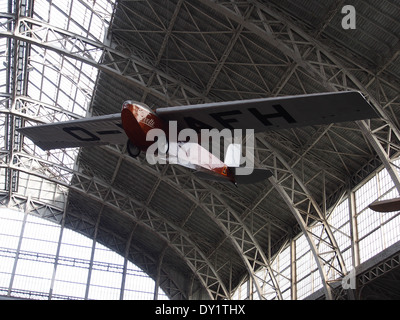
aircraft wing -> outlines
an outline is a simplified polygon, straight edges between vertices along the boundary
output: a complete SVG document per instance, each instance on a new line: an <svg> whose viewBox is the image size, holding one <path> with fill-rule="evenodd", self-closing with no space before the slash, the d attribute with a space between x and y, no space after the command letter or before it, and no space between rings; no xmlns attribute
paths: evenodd
<svg viewBox="0 0 400 320"><path fill-rule="evenodd" d="M377 212L390 212L399 211L400 209L400 198L395 198L393 199L383 200L379 200L372 203L369 206L370 209Z"/></svg>
<svg viewBox="0 0 400 320"><path fill-rule="evenodd" d="M197 131L203 128L208 129L215 128L221 130L225 128L232 129L253 129L256 133L270 130L285 129L302 126L326 124L375 118L378 114L359 92L354 92L323 93L283 97L211 103L186 106L160 108L155 111L165 121L177 121L179 129L191 128ZM60 148L79 147L112 144L123 144L127 142L127 137L122 127L121 114L114 114L35 126L21 128L17 130L30 139L37 145L44 150Z"/></svg>
<svg viewBox="0 0 400 320"><path fill-rule="evenodd" d="M17 130L31 140L43 150L62 148L92 146L110 144L124 144L128 139L122 127L121 118L121 113L114 114L68 121L21 128Z"/></svg>
<svg viewBox="0 0 400 320"><path fill-rule="evenodd" d="M157 114L165 120L174 120L178 122L178 128L192 128L199 132L200 129L210 129L215 128L219 130L226 128L231 129L252 129L256 132L262 132L270 130L285 129L313 125L319 125L375 118L378 116L375 110L364 98L361 93L354 91L323 93L282 97L235 101L231 102L220 102L186 106L161 108L156 110Z"/></svg>

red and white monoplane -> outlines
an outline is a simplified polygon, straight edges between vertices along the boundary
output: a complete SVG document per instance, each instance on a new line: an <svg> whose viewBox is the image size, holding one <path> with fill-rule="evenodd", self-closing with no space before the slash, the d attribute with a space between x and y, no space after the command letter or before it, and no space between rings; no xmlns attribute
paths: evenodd
<svg viewBox="0 0 400 320"><path fill-rule="evenodd" d="M30 139L43 150L48 150L57 148L86 147L110 144L127 144L128 153L135 158L142 152L147 152L151 146L157 143L157 151L165 155L165 159L169 160L178 158L183 154L187 155L183 165L195 170L199 177L223 182L244 183L253 183L268 178L271 174L269 170L257 169L251 170L251 174L239 176L236 172L240 164L238 160L241 156L241 148L228 147L225 159L231 159L222 161L217 158L198 143L177 140L169 134L169 123L173 121L176 125L178 130L191 129L198 135L203 130L241 130L252 129L254 133L272 130L288 129L303 126L322 125L326 124L375 118L378 114L359 92L349 91L345 92L326 93L235 101L231 102L219 102L194 105L160 108L153 110L142 103L127 101L123 104L121 113L21 128L17 130ZM148 138L149 133L154 129L165 133L165 138L157 141ZM176 161L172 163L182 164L184 161ZM203 163L201 159L209 159Z"/></svg>

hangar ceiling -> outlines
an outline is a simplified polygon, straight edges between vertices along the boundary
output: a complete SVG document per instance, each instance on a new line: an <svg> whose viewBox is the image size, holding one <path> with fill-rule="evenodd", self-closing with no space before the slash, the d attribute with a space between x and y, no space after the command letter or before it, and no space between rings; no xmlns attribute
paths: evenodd
<svg viewBox="0 0 400 320"><path fill-rule="evenodd" d="M205 298L226 299L246 275L252 280L259 298L282 298L276 278L279 272L272 267L271 258L294 236L303 233L310 242L322 279L327 280L326 267L335 269L341 278L347 271L327 218L330 209L353 187L382 164L387 169L396 187L400 191L400 179L391 159L399 150L399 67L400 1L351 1L356 10L356 30L342 27L344 0L220 1L216 0L124 1L54 1L10 0L0 8L1 84L1 122L3 142L1 147L2 205L21 209L61 223L93 238L125 256L144 270L174 299ZM238 187L198 180L190 170L172 165L149 165L143 155L133 160L126 154L124 145L44 152L16 134L15 127L119 112L124 101L130 99L144 102L152 108L202 103L344 90L359 90L377 110L381 118L375 120L310 127L256 134L256 166L271 169L274 175L268 182ZM314 222L323 224L323 236L313 233ZM324 283L325 297L332 298L331 286ZM257 276L262 267L268 271L268 280Z"/></svg>

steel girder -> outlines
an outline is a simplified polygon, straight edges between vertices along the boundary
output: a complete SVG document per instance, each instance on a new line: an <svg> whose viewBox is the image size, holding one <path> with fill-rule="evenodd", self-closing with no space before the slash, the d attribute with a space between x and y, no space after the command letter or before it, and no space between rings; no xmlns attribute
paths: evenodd
<svg viewBox="0 0 400 320"><path fill-rule="evenodd" d="M26 214L32 214L36 216L62 224L63 217L66 213L64 208L50 203L46 200L34 199L28 195L14 194L9 198L8 193L1 192L0 195L0 203L2 207L6 207L10 209L20 211ZM147 255L128 240L125 245L127 249L125 257L123 277L126 277L126 271L127 261L132 260L137 262L143 269L149 273L156 268L157 261L154 261L154 258ZM171 298L172 299L186 299L187 297L183 295L184 289L176 285L171 279L172 276L162 270L160 270L158 283ZM51 256L43 254L36 254L36 259L46 261L54 261L56 267L59 259L58 253L56 256ZM123 292L124 280L122 280L121 295ZM88 226L93 221L85 221ZM77 221L75 222L83 225L83 221ZM114 238L118 239L119 236L113 235ZM52 280L54 282L54 274ZM112 240L117 242L118 240ZM51 297L52 292L50 292Z"/></svg>
<svg viewBox="0 0 400 320"><path fill-rule="evenodd" d="M190 87L156 69L134 56L123 55L118 51L97 42L28 18L19 18L18 23L26 30L22 35L18 31L2 33L6 36L46 48L96 67L103 71L124 79L153 95L160 98L166 99L164 88L168 82L168 90L171 90L171 83L175 85L177 89L173 90L175 94L172 98L166 98L171 103L187 103L192 103L198 101L208 101L205 97ZM205 206L207 212L211 214L213 219L221 228L240 253L250 274L254 281L259 296L262 300L266 292L276 292L276 298L281 299L278 283L275 278L278 273L271 269L269 262L260 246L254 237L241 221L239 215L232 210L223 210L217 217L214 210L217 205L223 208L229 208L228 204L222 198L217 191L212 192L206 191L210 198L209 207ZM159 83L155 84L156 89L148 87L140 72L148 73L149 71L156 72ZM261 266L265 267L269 272L272 284L268 284L256 276L256 272ZM113 62L103 63L95 61L90 54L100 49L105 60L110 58L119 60ZM198 188L195 192L196 196L200 194ZM207 190L208 186L203 185L204 190ZM193 181L194 185L200 183ZM135 70L132 74L131 67ZM233 219L238 220L234 224ZM124 67L120 68L122 63Z"/></svg>
<svg viewBox="0 0 400 320"><path fill-rule="evenodd" d="M0 101L0 113L7 114L11 114L15 116L24 118L25 120L32 121L36 123L45 123L53 121L60 118L63 119L75 119L80 117L73 113L68 111L43 102L34 100L27 96L16 95L14 99L7 97ZM7 107L11 104L11 108Z"/></svg>
<svg viewBox="0 0 400 320"><path fill-rule="evenodd" d="M209 195L205 194L202 201L200 201L202 209L209 213L210 217L217 223L227 236L234 240L233 242L242 257L249 257L243 260L255 285L258 294L261 299L264 298L265 293L263 291L267 286L264 280L256 276L257 264L257 260L262 260L271 278L272 284L272 290L276 292L276 297L281 300L282 296L275 276L277 272L272 269L268 259L253 235L246 227L242 228L232 228L236 223L232 220L237 220L239 226L244 226L243 222L238 214L230 208L222 196L215 197L213 194L218 194L217 190L209 194L216 199L210 199L214 206L211 210L204 206L205 200ZM202 93L194 92L199 97L199 101L207 101L207 97L215 81L219 75L226 61L239 38L244 27L240 26L233 31L232 37L219 60L215 69L204 89ZM157 54L156 60L153 64L157 67L160 62L162 56L166 50L166 46L171 34L176 18L184 1L179 1L174 10L161 46ZM228 209L228 214L226 218L221 219L221 216L215 217L215 203L217 202L224 204L223 208ZM154 86L153 81L157 73L155 70L147 82L149 86ZM195 183L193 180L192 184L202 184L204 189L204 183L200 182ZM246 13L247 17L251 14L252 8ZM144 100L147 94L146 91L141 99ZM249 236L250 242L245 238ZM253 247L247 243L255 244ZM205 189L210 188L208 185ZM238 233L240 237L236 236Z"/></svg>
<svg viewBox="0 0 400 320"><path fill-rule="evenodd" d="M387 276L391 276L389 282L394 286L388 285L387 288L377 285L376 287L372 286L372 291L378 291L382 290L384 295L388 292L397 287L399 281L399 277L397 273L394 273L394 270L398 270L400 263L400 254L398 253L392 255L392 256L377 264L368 270L361 273L357 278L357 282L359 289L357 294L361 299L364 292L364 290L368 290L367 285L371 283L381 277ZM389 294L388 299L393 299ZM395 292L398 296L398 293L395 289ZM375 292L379 298L380 296ZM367 297L362 297L365 299Z"/></svg>
<svg viewBox="0 0 400 320"><path fill-rule="evenodd" d="M7 23L13 22L16 23L15 29L11 31L9 30L0 31L0 35L8 37L47 49L77 60L94 67L106 73L130 83L139 88L144 92L152 95L170 104L183 104L197 103L200 101L209 101L205 96L199 97L196 90L180 81L178 75L173 76L169 75L154 67L148 57L144 56L118 39L114 39L110 47L105 44L50 25L46 23L27 17L20 17L17 19L4 16L0 16L0 18L7 19ZM155 72L157 81L157 85L149 87L143 74L151 74ZM172 96L168 96L170 91L176 93Z"/></svg>
<svg viewBox="0 0 400 320"><path fill-rule="evenodd" d="M268 267L268 261L263 253L260 246L256 245L253 249L255 252L253 260L254 261L249 263L247 259L245 261L252 277L260 297L262 297L262 293L261 289L262 285L259 285L259 279L255 278L255 270L259 267L253 263L261 256L264 261L264 265ZM75 38L80 38L78 43L83 43L83 38L69 34L65 34L63 30L57 30L47 25L39 27L35 24L31 24L37 27L37 32L41 31L43 27L46 31L46 35L45 39L48 39L48 33L53 32L51 33L57 32L57 34L62 34L62 37L59 41L63 44L66 36L72 37L75 42ZM234 243L238 244L237 247L240 251L244 243L254 243L254 238L248 230L246 232L242 232L239 242L235 241ZM250 236L251 241L243 241L243 237L244 233ZM230 216L225 219L230 225L233 218ZM25 26L25 30L27 27L27 21L26 19L22 22ZM230 230L225 228L227 234L231 234ZM272 274L274 279L274 272L270 270L270 274ZM54 46L52 49L60 52L61 49L54 49ZM246 252L251 252L251 250L246 250ZM274 286L277 287L276 280ZM28 22L32 23L32 19ZM51 49L48 46L47 49ZM54 42L51 43L54 45ZM240 253L243 255L243 252ZM39 45L43 45L42 43Z"/></svg>
<svg viewBox="0 0 400 320"><path fill-rule="evenodd" d="M80 192L101 203L128 215L136 223L143 224L157 233L166 240L169 245L179 252L198 277L204 277L203 286L208 287L217 285L222 287L223 293L215 289L210 294L210 298L229 298L227 291L214 268L209 262L213 253L206 253L207 257L189 240L182 226L176 226L167 221L154 211L143 204L133 199L131 195L125 195L120 191L115 189L108 183L103 182L94 177L89 177L73 169L66 168L62 165L53 163L21 153L15 153L12 168L14 170L25 172L67 187L72 190ZM228 205L221 200L222 196L217 190L218 195L212 194L207 185L202 185L186 172L178 173L171 172L161 176L159 171L132 160L132 164L136 164L150 173L158 177L180 191L193 201L195 205L201 207L224 231L226 238L234 242L249 270L250 275L254 278L255 285L259 287L260 298L277 291L278 285L271 280L280 273L270 267L269 261L257 243L256 239L237 215ZM256 275L256 271L261 267L268 268L271 279L266 280ZM72 174L78 179L78 183L70 185L68 181ZM112 147L105 147L117 153L122 152ZM124 154L120 154L122 158L131 159ZM187 179L191 179L191 184L187 184ZM204 260L200 260L203 255Z"/></svg>
<svg viewBox="0 0 400 320"><path fill-rule="evenodd" d="M64 207L68 193L68 189L65 185L71 176L63 170L64 163L56 157L50 157L52 161L56 160L58 164L51 169L49 163L42 168L41 173L42 178L47 175L44 181L57 181L53 183L54 190L59 190L57 197L60 197L60 192L63 196L64 200L54 201L47 199L40 199L40 195L30 196L31 190L26 189L33 186L25 185L24 189L28 196L13 192L11 186L9 186L9 192L1 193L1 202L2 206L23 211L26 214L31 213L46 219L54 220L59 223L64 220L62 218L65 213ZM64 119L78 118L78 116L65 110L33 100L27 97L18 95L24 92L15 88L21 88L16 82L19 77L25 79L24 73L26 72L26 65L16 60L21 55L15 54L15 60L8 70L14 70L14 74L11 78L15 80L10 87L10 94L2 93L4 99L1 100L1 108L0 112L11 118L11 121L15 121L15 118L23 118L26 120L37 122L45 122ZM179 288L172 280L171 276L160 270L158 277L158 282L164 289L171 298L186 298L181 294L184 292L183 288ZM125 266L128 258L135 256L133 260L139 263L144 270L151 271L151 264L155 263L148 257L128 242L127 247L125 261ZM11 25L18 30L23 30L22 26L16 27L16 21L19 15L20 1L15 1L16 5L15 14L1 13L0 22L0 30L7 30L1 34L7 36ZM2 162L4 169L6 163L10 163L11 159L18 156L13 153L14 149L11 146L10 150L2 153ZM14 46L19 47L19 43L24 43L15 37L11 37L10 40L15 42ZM8 139L14 140L13 132L8 132ZM118 236L113 235L112 238L117 239ZM61 207L57 206L62 202ZM78 222L83 225L86 223ZM11 172L13 170L5 169Z"/></svg>
<svg viewBox="0 0 400 320"><path fill-rule="evenodd" d="M187 244L189 240L184 238L184 236L179 236L179 232L172 233L170 230L171 228L165 221L159 224L164 224L164 229L167 230L165 239L169 244L169 236L173 237L174 245L170 244L174 248L179 251L180 249L184 251L183 257L189 266L191 266L195 274L198 275L204 286L209 293L210 298L216 299L220 296L224 298L229 297L229 293L224 286L223 282L219 278L213 267L204 266L208 264L206 260L205 265L200 262L202 254L198 249L193 250L191 247L192 243ZM40 23L35 25L34 20L27 18L22 18L18 20L19 25L14 29L17 30L28 29L27 33L34 39L37 39L35 34L28 25L38 27L37 32L40 33L45 29L45 38L47 39L51 38L50 34L62 35L63 38L59 38L59 44L63 44L67 36L69 40L76 41L72 46L76 49L76 43L84 44L86 50L76 50L84 55L82 56L90 57L80 61L93 65L104 71L111 72L115 76L119 69L117 63L113 64L116 68L111 71L105 66L103 67L99 66L89 53L94 49L92 48L86 48L92 43L91 40L77 36L60 29L54 29L50 26L46 25L44 28ZM39 166L33 169L31 161L29 168L25 167L25 170L31 174L39 174L34 172L37 168L41 173L41 177L61 184L68 185L67 181L71 179L72 172L62 166L62 164L55 165L48 162L46 166L42 160ZM29 111L35 110L33 115L31 117L23 112L27 110L27 108L22 108L23 111L5 108L4 107L3 112L23 117L30 120L35 120L38 115L41 114L41 108L43 104L39 102L34 102L26 98L18 97L26 102L31 103L29 107ZM124 60L128 58L125 56L121 59L120 53L109 48L107 48L105 53L109 59L113 54L117 54L119 60ZM48 48L64 54L68 56L68 53L75 52L71 55L75 58L77 53L73 49L64 51L65 47L56 49L52 48ZM137 85L137 82L122 72L120 75ZM50 114L53 114L50 110L58 112L61 111L53 107L45 110ZM216 282L218 288L213 293L209 287L215 285ZM23 155L13 154L14 162L20 162L16 159ZM18 41L25 41L28 39L22 39L13 35L12 38ZM47 47L42 43L33 41L32 43L36 44L42 47ZM138 61L130 62L128 60L127 65L135 65ZM115 202L108 198L102 200L106 202L109 201L110 204ZM48 173L49 166L52 166L51 172L55 168L56 172ZM158 94L162 97L165 98L164 94L154 91L153 94ZM21 171L21 169L12 168L9 165L8 170L14 170ZM9 37L11 35L8 31L2 34ZM143 89L147 87L144 83L139 86ZM149 225L156 224L155 221L150 221ZM96 46L103 45L99 43L95 43ZM190 260L195 261L195 267ZM145 219L141 222L146 225ZM147 209L143 210L148 214ZM54 39L49 41L54 43ZM6 17L10 20L10 16ZM115 203L119 203L117 199ZM206 280L202 281L204 277Z"/></svg>
<svg viewBox="0 0 400 320"><path fill-rule="evenodd" d="M332 54L330 50L300 28L281 13L269 6L253 1L249 4L238 1L200 0L205 4L243 26L271 44L293 61L294 65L288 72L288 78L284 79L278 91L282 88L285 82L293 73L295 69L302 69L302 73L306 74L310 77L319 80L328 91L335 91L353 89L361 91L375 107L381 116L380 124L375 128L371 128L371 121L360 121L359 125L390 174L397 189L400 193L400 182L399 175L390 161L393 150L399 150L400 132L396 123L387 112L395 102L399 100L399 95L389 98L385 92L384 85L399 92L396 88L382 76L383 70L377 75L356 63L346 58L346 62L351 64L351 68L355 67L367 76L368 83L363 83L349 71L350 67L344 67L344 63ZM347 274L341 254L332 236L332 232L326 221L321 221L330 240L330 245L340 262L342 277ZM279 185L275 184L278 190L297 218L300 217L293 202L291 204L288 195ZM378 84L383 94L377 100L369 88L374 83ZM313 250L319 270L323 273L323 267L327 264L321 256ZM245 16L244 12L248 12L250 6L254 6L256 14L249 19ZM325 281L324 285L326 297L332 298L331 290ZM306 221L301 219L303 231L306 236L309 232ZM297 183L301 182L293 176Z"/></svg>
<svg viewBox="0 0 400 320"><path fill-rule="evenodd" d="M59 206L55 203L53 204L43 200L39 199L34 199L28 195L13 194L10 199L8 193L1 192L0 196L0 200L1 206L11 209L33 214L36 216L59 223L61 222L64 211L64 208Z"/></svg>
<svg viewBox="0 0 400 320"><path fill-rule="evenodd" d="M24 153L13 153L13 161L9 165L2 163L0 167L5 167L39 177L80 193L92 199L125 215L133 222L145 227L163 239L170 247L176 251L198 277L207 291L211 299L229 298L229 294L223 282L219 277L216 268L190 238L185 230L162 217L158 212L133 198L132 195L127 195L108 184L95 177L91 177L73 169L69 169L64 167ZM74 185L66 182L72 174L77 181Z"/></svg>
<svg viewBox="0 0 400 320"><path fill-rule="evenodd" d="M379 145L383 146L383 157L390 162L390 156L393 150L398 148L398 128L386 114L386 110L380 106L383 105L390 109L390 104L395 102L397 98L383 96L387 101L375 100L371 95L368 89L372 84L380 82L380 90L385 91L382 83L386 86L391 86L384 78L377 76L372 77L368 70L356 65L360 70L370 76L368 83L364 84L358 80L329 53L329 50L321 45L279 13L268 7L255 3L257 13L260 21L246 21L245 16L241 12L246 11L241 6L243 2L232 2L226 3L215 1L202 1L225 14L248 29L268 40L294 61L293 68L288 71L288 76L279 88L283 88L285 81L298 72L300 67L313 76L321 77L326 88L330 90L357 89L366 94L370 100L378 109L385 120L373 129L368 121L361 125L370 129L364 131L369 139L373 138L377 143L374 147L377 151ZM166 83L175 85L178 92L182 93L179 97L179 101L185 100L186 103L206 99L183 84L183 83L166 75L159 71L152 69L152 73L156 71L159 88L165 89L160 91L147 88L140 74L146 67L146 63L138 62L134 56L122 56L108 48L103 50L109 58L118 56L120 60L114 59L111 63L98 67L102 70L120 76L134 83L145 91L160 97L160 93L165 99ZM43 46L49 46L51 50L56 50L74 58L85 60L82 56L84 52L88 52L100 47L98 43L94 46L85 50L81 48L75 52L50 46L27 36L14 34L8 36ZM281 30L286 30L287 32L274 33L273 29L269 27L268 21L281 22L282 26ZM136 70L136 74L127 73L132 68ZM58 30L59 34L63 34L65 39L66 32ZM83 44L79 41L75 40L75 43ZM55 30L48 26L50 30ZM188 92L191 94L189 99ZM397 187L398 183L394 180ZM303 41L295 41L299 39Z"/></svg>
<svg viewBox="0 0 400 320"><path fill-rule="evenodd" d="M390 81L386 79L383 73L388 63L384 64L376 74L359 63L351 60L347 57L337 58L329 48L303 30L283 14L273 8L255 1L248 4L238 1L227 2L215 0L200 0L205 4L218 11L250 30L279 49L295 63L290 71L289 76L298 68L302 67L302 73L315 78L322 83L325 88L330 91L349 90L360 90L374 106L382 119L373 126L369 121L362 121L361 125L366 135L373 136L375 141L382 145L385 155L390 159L391 154L399 149L400 133L397 120L391 114L393 106L399 103L400 95L398 87ZM247 19L243 12L248 10L248 6L255 6L257 14ZM363 74L361 81L354 74L354 70ZM370 88L374 86L378 87L378 93L373 92ZM388 96L388 89L395 91L395 95ZM377 153L381 154L380 150L373 145ZM396 188L400 189L395 178ZM277 28L280 32L273 32ZM287 77L283 82L287 81Z"/></svg>

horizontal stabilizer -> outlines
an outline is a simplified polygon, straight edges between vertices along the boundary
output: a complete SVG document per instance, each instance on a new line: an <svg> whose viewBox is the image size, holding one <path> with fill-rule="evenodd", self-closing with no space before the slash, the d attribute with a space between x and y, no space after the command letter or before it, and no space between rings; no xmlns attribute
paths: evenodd
<svg viewBox="0 0 400 320"><path fill-rule="evenodd" d="M247 175L235 175L235 179L238 184L254 184L266 180L273 175L271 171L267 169L255 168L251 174Z"/></svg>
<svg viewBox="0 0 400 320"><path fill-rule="evenodd" d="M228 180L225 176L213 174L202 171L196 171L192 173L197 177L202 180L214 181L224 183L232 183L232 182Z"/></svg>
<svg viewBox="0 0 400 320"><path fill-rule="evenodd" d="M255 168L250 175L235 175L235 179L238 185L243 184L253 184L261 182L266 180L272 176L272 172L267 169L261 169ZM210 174L202 171L193 172L195 176L203 180L215 181L225 183L233 183L225 177L221 175L216 175ZM231 168L231 170L235 170L235 168Z"/></svg>

